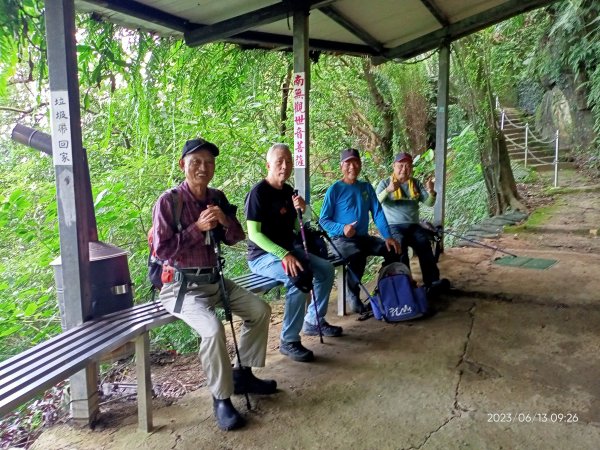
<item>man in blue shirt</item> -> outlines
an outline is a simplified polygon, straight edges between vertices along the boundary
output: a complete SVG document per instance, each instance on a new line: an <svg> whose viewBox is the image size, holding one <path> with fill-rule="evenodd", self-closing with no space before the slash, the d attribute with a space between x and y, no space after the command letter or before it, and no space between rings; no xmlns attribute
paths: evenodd
<svg viewBox="0 0 600 450"><path fill-rule="evenodd" d="M384 265L400 261L400 244L391 237L389 226L373 188L368 182L358 180L362 165L358 150L350 148L341 152L341 170L343 175L342 179L334 183L326 192L320 216L320 223L327 232L336 247L348 262L348 267L360 280L364 273L367 255L384 256ZM366 307L360 300L360 285L351 275L347 280L347 289L348 297L352 310L360 314L366 311ZM368 234L369 214L370 212L383 239Z"/></svg>

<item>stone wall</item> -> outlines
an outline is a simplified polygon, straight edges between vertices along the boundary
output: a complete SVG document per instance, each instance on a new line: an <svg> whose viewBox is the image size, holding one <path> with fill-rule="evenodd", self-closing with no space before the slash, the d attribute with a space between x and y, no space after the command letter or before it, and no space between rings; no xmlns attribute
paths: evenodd
<svg viewBox="0 0 600 450"><path fill-rule="evenodd" d="M575 81L573 75L561 75L560 82L547 87L541 101L536 110L535 119L535 129L541 134L541 138L545 140L554 139L556 130L559 129L559 143L561 148L570 148L574 147L587 148L592 147L595 136L593 129L593 116L587 104L586 93L581 80Z"/></svg>

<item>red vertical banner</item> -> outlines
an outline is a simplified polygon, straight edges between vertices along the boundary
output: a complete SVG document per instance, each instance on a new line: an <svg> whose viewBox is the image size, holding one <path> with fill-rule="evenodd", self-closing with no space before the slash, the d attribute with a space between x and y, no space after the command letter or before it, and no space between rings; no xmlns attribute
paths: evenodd
<svg viewBox="0 0 600 450"><path fill-rule="evenodd" d="M292 80L293 96L294 120L294 168L306 168L306 123L305 116L306 112L305 103L305 72L295 72Z"/></svg>

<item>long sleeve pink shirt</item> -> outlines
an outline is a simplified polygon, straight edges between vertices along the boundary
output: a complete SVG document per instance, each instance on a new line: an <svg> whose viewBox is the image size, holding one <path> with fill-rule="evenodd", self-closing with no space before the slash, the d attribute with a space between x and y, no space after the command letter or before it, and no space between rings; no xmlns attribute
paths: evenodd
<svg viewBox="0 0 600 450"><path fill-rule="evenodd" d="M206 233L199 230L195 223L202 211L206 209L208 205L213 204L220 206L229 219L230 225L220 236L225 244L232 245L244 239L245 234L230 205L223 192L209 187L206 201L200 201L195 198L185 181L175 188L181 193L180 197L182 201L181 224L181 232L176 229L171 193L167 191L160 196L153 209L153 244L158 258L177 268L204 267L216 267L216 257L212 243L207 240Z"/></svg>

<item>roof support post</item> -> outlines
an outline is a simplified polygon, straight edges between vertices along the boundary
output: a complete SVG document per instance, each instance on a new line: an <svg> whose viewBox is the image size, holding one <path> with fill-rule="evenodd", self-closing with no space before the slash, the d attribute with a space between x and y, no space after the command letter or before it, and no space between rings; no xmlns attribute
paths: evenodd
<svg viewBox="0 0 600 450"><path fill-rule="evenodd" d="M59 224L64 315L63 322L67 329L80 324L91 317L91 297L89 253L90 227L95 228L95 222L89 216L91 195L89 188L87 161L82 144L75 32L74 0L45 0L45 12L50 89L53 161L55 170ZM97 379L97 365L93 364L71 377L71 412L74 420L91 422L98 413Z"/></svg>
<svg viewBox="0 0 600 450"><path fill-rule="evenodd" d="M439 57L437 103L436 128L435 167L435 189L437 193L437 200L434 207L434 225L443 225L445 217L446 160L447 152L448 126L449 79L450 57L450 43L448 42L440 47Z"/></svg>
<svg viewBox="0 0 600 450"><path fill-rule="evenodd" d="M310 203L309 158L310 139L309 114L310 72L309 47L309 11L308 6L294 9L293 18L293 44L294 72L292 80L292 87L294 111L293 127L294 141L294 172L295 186L301 196L305 199L306 203Z"/></svg>

